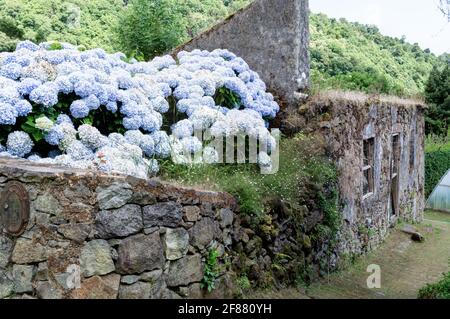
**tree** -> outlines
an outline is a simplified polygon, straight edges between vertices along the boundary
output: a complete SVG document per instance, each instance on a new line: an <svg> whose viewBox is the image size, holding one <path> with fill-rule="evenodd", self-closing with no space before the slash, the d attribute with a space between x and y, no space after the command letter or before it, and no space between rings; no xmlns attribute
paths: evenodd
<svg viewBox="0 0 450 319"><path fill-rule="evenodd" d="M163 53L179 44L185 37L185 27L183 22L183 18L178 9L176 0L131 0L123 14L119 19L116 29L119 49L130 56L144 58L148 60Z"/></svg>
<svg viewBox="0 0 450 319"><path fill-rule="evenodd" d="M446 135L447 134L450 122L450 63L448 63L442 70L437 66L434 67L431 73L425 90L425 99L429 106L426 116L426 134Z"/></svg>

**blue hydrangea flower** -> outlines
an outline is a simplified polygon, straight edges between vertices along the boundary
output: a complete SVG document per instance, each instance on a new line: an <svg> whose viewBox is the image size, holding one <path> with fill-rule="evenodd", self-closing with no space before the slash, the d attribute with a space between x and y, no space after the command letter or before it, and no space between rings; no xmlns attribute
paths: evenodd
<svg viewBox="0 0 450 319"><path fill-rule="evenodd" d="M0 71L0 75L11 79L15 80L21 77L23 68L22 67L20 64L16 63L11 63L1 66Z"/></svg>
<svg viewBox="0 0 450 319"><path fill-rule="evenodd" d="M65 60L65 52L61 50L58 50L54 51L47 51L43 57L43 59L50 63L55 65L63 63Z"/></svg>
<svg viewBox="0 0 450 319"><path fill-rule="evenodd" d="M97 84L94 91L95 91L95 95L99 101L101 105L106 105L109 101L109 97L108 93L104 87L102 86L103 85Z"/></svg>
<svg viewBox="0 0 450 319"><path fill-rule="evenodd" d="M29 66L31 64L32 60L27 56L19 56L16 60L16 64L17 62L20 66L25 67Z"/></svg>
<svg viewBox="0 0 450 319"><path fill-rule="evenodd" d="M194 132L193 124L192 123L189 119L185 119L178 122L173 125L171 129L174 136L180 139L185 137L192 136Z"/></svg>
<svg viewBox="0 0 450 319"><path fill-rule="evenodd" d="M125 117L123 120L123 125L125 129L130 130L137 130L141 127L142 123L142 121L141 117L137 116L132 116L134 117Z"/></svg>
<svg viewBox="0 0 450 319"><path fill-rule="evenodd" d="M118 100L118 89L111 85L103 85L103 89L104 89L108 97L108 101L115 102Z"/></svg>
<svg viewBox="0 0 450 319"><path fill-rule="evenodd" d="M76 140L69 144L67 148L66 153L74 160L88 160L93 159L94 155L94 153L80 141Z"/></svg>
<svg viewBox="0 0 450 319"><path fill-rule="evenodd" d="M121 89L129 89L133 87L134 85L133 79L132 78L129 74L125 73L124 73L117 75L116 79L118 86Z"/></svg>
<svg viewBox="0 0 450 319"><path fill-rule="evenodd" d="M84 99L83 100L88 108L91 110L95 110L99 108L100 106L100 102L98 98L94 95L91 95Z"/></svg>
<svg viewBox="0 0 450 319"><path fill-rule="evenodd" d="M170 84L164 83L159 83L158 86L163 93L164 97L166 97L166 98L170 96L171 94L172 96L172 90L170 86L168 85Z"/></svg>
<svg viewBox="0 0 450 319"><path fill-rule="evenodd" d="M118 133L111 133L108 137L111 146L116 147L124 144L128 142L127 141L123 135Z"/></svg>
<svg viewBox="0 0 450 319"><path fill-rule="evenodd" d="M200 76L190 81L191 84L200 86L203 90L205 95L209 96L213 96L215 94L216 90L216 84L214 80L213 82L213 79L209 77L202 77Z"/></svg>
<svg viewBox="0 0 450 319"><path fill-rule="evenodd" d="M27 158L27 160L32 161L37 161L41 160L41 157L39 155L35 154L31 155Z"/></svg>
<svg viewBox="0 0 450 319"><path fill-rule="evenodd" d="M125 61L123 53L108 54L102 49L79 51L76 46L64 43L62 50L50 51L51 41L38 46L27 40L18 44L15 53L3 53L0 64L0 125L15 125L17 116L27 116L32 110L35 103L51 109L58 103L58 95L66 94L62 103L74 93L79 99L72 101L67 115L61 113L55 124L51 123L45 130L45 140L49 145L56 146L66 154L40 159L32 153L29 159L83 168L97 168L145 177L158 171L157 158L167 158L174 150L186 148L189 153L202 151L201 141L193 137L193 128L210 129L218 134L230 135L242 133L263 138L268 134L266 119L275 117L279 111L279 107L259 76L249 68L246 62L227 50L178 52L178 62L170 56L158 57L149 62ZM103 104L108 112L113 112L123 120L123 125L127 130L126 137L114 132L107 139L95 127L83 125L76 130L71 119L88 117L90 110L98 109ZM163 122L163 114L169 112L168 96L173 96L177 101L176 111L186 114L188 119L180 121L171 127L171 136L160 130ZM227 87L239 96L240 101L236 108L244 111L232 110L216 105L213 97L217 89ZM211 149L204 148L203 161L214 162L217 154ZM277 145L267 136L266 141L270 149ZM144 135L140 130L152 133Z"/></svg>
<svg viewBox="0 0 450 319"><path fill-rule="evenodd" d="M131 100L127 91L123 90L117 90L116 93L116 100L121 103L126 104L131 102Z"/></svg>
<svg viewBox="0 0 450 319"><path fill-rule="evenodd" d="M152 132L160 129L160 124L156 115L150 114L148 114L143 117L142 118L142 123L141 125L142 129L148 132Z"/></svg>
<svg viewBox="0 0 450 319"><path fill-rule="evenodd" d="M181 142L185 151L193 154L198 152L202 150L202 144L198 139L198 138L194 136L190 136L181 139Z"/></svg>
<svg viewBox="0 0 450 319"><path fill-rule="evenodd" d="M0 102L9 103L9 104L13 104L19 99L20 95L16 88L14 87L7 87L0 89Z"/></svg>
<svg viewBox="0 0 450 319"><path fill-rule="evenodd" d="M208 146L203 149L203 162L207 164L214 164L219 162L219 155L217 151L214 147L213 147Z"/></svg>
<svg viewBox="0 0 450 319"><path fill-rule="evenodd" d="M159 171L160 170L158 162L156 159L151 159L149 162L149 170L151 175L156 175Z"/></svg>
<svg viewBox="0 0 450 319"><path fill-rule="evenodd" d="M87 117L89 114L90 109L89 108L83 100L77 100L71 103L70 110L71 114L73 117L78 119Z"/></svg>
<svg viewBox="0 0 450 319"><path fill-rule="evenodd" d="M89 82L84 80L82 80L75 83L74 84L74 90L75 94L82 98L83 98L87 97L93 93L92 86L93 85Z"/></svg>
<svg viewBox="0 0 450 319"><path fill-rule="evenodd" d="M24 157L32 151L34 144L30 137L27 133L20 131L16 131L9 134L7 140L6 146L9 153L14 156L20 157Z"/></svg>
<svg viewBox="0 0 450 319"><path fill-rule="evenodd" d="M18 114L16 108L10 104L6 103L0 102L0 125L15 125Z"/></svg>
<svg viewBox="0 0 450 319"><path fill-rule="evenodd" d="M177 87L173 93L173 94L178 100L185 99L202 98L205 94L205 93L202 87L198 85L194 85L190 86L181 86Z"/></svg>
<svg viewBox="0 0 450 319"><path fill-rule="evenodd" d="M139 109L138 104L134 101L130 101L127 103L122 104L121 108L120 109L120 113L126 116L131 117L139 115Z"/></svg>
<svg viewBox="0 0 450 319"><path fill-rule="evenodd" d="M171 148L169 143L167 142L162 142L164 143L160 143L155 146L155 156L159 157L163 159L168 158L171 154Z"/></svg>
<svg viewBox="0 0 450 319"><path fill-rule="evenodd" d="M152 65L156 67L159 71L160 70L167 68L172 65L176 64L176 62L173 58L173 57L169 55L165 55L165 56L160 57L156 57L151 61Z"/></svg>
<svg viewBox="0 0 450 319"><path fill-rule="evenodd" d="M114 113L116 113L118 109L118 107L117 102L111 101L109 101L106 105L106 109L111 112Z"/></svg>
<svg viewBox="0 0 450 319"><path fill-rule="evenodd" d="M59 114L56 120L56 124L60 124L64 123L73 124L72 121L68 115L64 114L60 114L60 116Z"/></svg>
<svg viewBox="0 0 450 319"><path fill-rule="evenodd" d="M65 76L60 76L55 80L55 84L56 84L60 93L68 94L74 91L74 86L72 82L70 81L69 77Z"/></svg>
<svg viewBox="0 0 450 319"><path fill-rule="evenodd" d="M169 103L165 98L161 97L158 97L152 100L151 101L152 106L155 111L161 113L166 113L168 112L170 107L169 104Z"/></svg>
<svg viewBox="0 0 450 319"><path fill-rule="evenodd" d="M24 41L22 41L17 43L16 47L16 51L21 49L25 49L35 52L33 51L37 51L40 49L39 46L28 40Z"/></svg>
<svg viewBox="0 0 450 319"><path fill-rule="evenodd" d="M78 129L78 135L82 143L92 150L95 150L107 145L108 143L108 139L100 133L98 129L90 125L84 124L85 125L81 125Z"/></svg>
<svg viewBox="0 0 450 319"><path fill-rule="evenodd" d="M67 76L73 73L80 71L80 67L77 63L69 61L67 61L62 63L57 66L58 74L61 76Z"/></svg>
<svg viewBox="0 0 450 319"><path fill-rule="evenodd" d="M272 166L272 161L270 157L267 153L263 152L259 152L258 155L258 162L259 166L265 169L269 169L270 170Z"/></svg>
<svg viewBox="0 0 450 319"><path fill-rule="evenodd" d="M153 139L151 136L152 135L144 135L143 137L142 135L140 146L145 155L150 157L153 156L155 147Z"/></svg>
<svg viewBox="0 0 450 319"><path fill-rule="evenodd" d="M25 78L21 80L21 81L17 86L17 90L21 95L26 96L30 94L33 90L39 87L42 83L41 81L31 78Z"/></svg>
<svg viewBox="0 0 450 319"><path fill-rule="evenodd" d="M32 112L32 105L26 100L19 100L15 105L17 112L18 116L26 116L30 113Z"/></svg>
<svg viewBox="0 0 450 319"><path fill-rule="evenodd" d="M59 144L64 137L64 132L61 127L60 125L54 125L47 133L44 137L46 142L51 145L55 146L59 145Z"/></svg>
<svg viewBox="0 0 450 319"><path fill-rule="evenodd" d="M127 142L130 144L138 146L140 145L144 134L138 130L130 130L126 132L124 136Z"/></svg>
<svg viewBox="0 0 450 319"><path fill-rule="evenodd" d="M34 103L43 105L45 107L50 107L56 105L58 102L58 88L55 84L51 82L47 82L35 89L30 93L29 98Z"/></svg>

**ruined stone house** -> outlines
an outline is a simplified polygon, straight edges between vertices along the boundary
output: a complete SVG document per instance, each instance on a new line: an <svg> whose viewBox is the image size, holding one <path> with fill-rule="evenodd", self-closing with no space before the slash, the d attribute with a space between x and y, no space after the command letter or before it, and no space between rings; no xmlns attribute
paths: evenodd
<svg viewBox="0 0 450 319"><path fill-rule="evenodd" d="M390 97L370 96L361 93L349 92L325 92L313 98L297 110L287 115L285 122L307 133L318 135L322 138L327 154L335 164L338 172L339 194L344 222L343 237L341 250L351 253L360 253L372 249L384 239L390 228L400 221L420 222L423 218L424 202L424 106L421 102Z"/></svg>
<svg viewBox="0 0 450 319"><path fill-rule="evenodd" d="M322 135L330 158L336 163L339 175L339 190L343 214L351 239L345 250L358 251L382 240L391 226L400 218L412 221L421 221L424 204L424 106L422 102L386 97L371 97L355 93L339 93L321 94L301 107L310 85L309 74L309 0L256 0L246 8L182 46L178 49L203 49L226 48L240 55L261 75L283 106L279 127L286 131L307 131Z"/></svg>

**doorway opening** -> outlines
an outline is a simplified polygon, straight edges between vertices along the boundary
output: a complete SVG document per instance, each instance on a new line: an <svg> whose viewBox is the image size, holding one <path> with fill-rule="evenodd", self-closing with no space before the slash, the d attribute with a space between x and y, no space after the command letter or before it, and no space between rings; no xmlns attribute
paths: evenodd
<svg viewBox="0 0 450 319"><path fill-rule="evenodd" d="M390 200L390 216L394 216L398 215L399 209L399 170L401 149L400 140L400 134L392 134L392 151L390 167L390 181L391 185Z"/></svg>

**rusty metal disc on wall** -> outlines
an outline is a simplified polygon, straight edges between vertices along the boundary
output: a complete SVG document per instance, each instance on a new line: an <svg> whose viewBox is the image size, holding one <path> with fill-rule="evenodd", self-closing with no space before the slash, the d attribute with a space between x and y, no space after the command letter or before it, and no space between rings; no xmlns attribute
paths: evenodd
<svg viewBox="0 0 450 319"><path fill-rule="evenodd" d="M13 236L20 236L25 230L29 220L30 210L30 206L28 193L24 186L21 183L13 181L6 184L3 189L0 195L0 224L3 231L4 232Z"/></svg>

